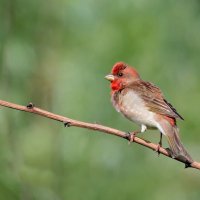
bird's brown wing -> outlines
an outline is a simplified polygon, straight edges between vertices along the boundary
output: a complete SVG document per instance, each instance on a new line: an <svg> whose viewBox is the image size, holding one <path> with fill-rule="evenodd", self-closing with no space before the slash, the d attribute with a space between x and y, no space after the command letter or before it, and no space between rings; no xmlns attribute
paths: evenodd
<svg viewBox="0 0 200 200"><path fill-rule="evenodd" d="M182 117L170 103L166 101L160 89L151 83L140 80L132 83L129 87L139 94L141 98L145 101L146 105L149 109L150 111L163 115L170 117L183 119Z"/></svg>

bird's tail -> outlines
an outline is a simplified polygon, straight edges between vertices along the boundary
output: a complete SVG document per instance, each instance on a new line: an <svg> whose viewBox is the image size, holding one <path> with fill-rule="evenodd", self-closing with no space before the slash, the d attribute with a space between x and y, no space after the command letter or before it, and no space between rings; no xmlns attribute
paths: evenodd
<svg viewBox="0 0 200 200"><path fill-rule="evenodd" d="M167 139L169 144L172 156L172 157L181 159L183 162L191 164L193 161L192 157L189 154L184 147L180 140L179 134L179 130L178 127L174 126L172 127L173 131L173 134L166 134Z"/></svg>

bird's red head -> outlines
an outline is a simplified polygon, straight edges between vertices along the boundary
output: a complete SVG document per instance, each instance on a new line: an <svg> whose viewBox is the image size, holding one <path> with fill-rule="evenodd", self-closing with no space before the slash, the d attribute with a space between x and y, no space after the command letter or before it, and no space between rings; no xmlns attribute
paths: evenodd
<svg viewBox="0 0 200 200"><path fill-rule="evenodd" d="M122 89L130 84L135 81L140 79L140 77L137 71L133 68L129 66L123 62L117 62L113 67L111 73L112 74L107 75L105 78L111 82L111 87L112 91L117 91Z"/></svg>

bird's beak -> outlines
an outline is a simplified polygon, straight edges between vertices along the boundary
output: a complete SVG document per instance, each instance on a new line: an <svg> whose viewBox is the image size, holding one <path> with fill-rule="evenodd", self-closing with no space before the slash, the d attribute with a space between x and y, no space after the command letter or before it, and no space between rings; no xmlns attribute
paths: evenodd
<svg viewBox="0 0 200 200"><path fill-rule="evenodd" d="M114 81L114 76L111 74L109 74L105 76L105 80L106 79L109 81Z"/></svg>

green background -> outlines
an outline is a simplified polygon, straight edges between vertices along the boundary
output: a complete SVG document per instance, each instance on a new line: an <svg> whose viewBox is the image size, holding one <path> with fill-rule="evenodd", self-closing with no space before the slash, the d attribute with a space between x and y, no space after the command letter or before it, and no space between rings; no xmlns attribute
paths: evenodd
<svg viewBox="0 0 200 200"><path fill-rule="evenodd" d="M122 117L111 105L109 84L104 78L116 61L123 61L136 67L144 80L151 81L162 89L166 97L186 120L178 123L180 128L182 141L195 160L200 160L200 128L199 124L200 80L200 4L198 0L183 1L137 0L103 0L99 1L85 0L0 0L0 99L24 105L31 101L37 106L50 111L79 120L103 124L126 131L137 129L135 125ZM161 155L159 158L155 152L134 144L128 145L126 141L116 137L74 127L66 128L60 123L31 114L0 107L0 199L13 200L17 199L26 200L60 200L64 199L75 200L79 199L84 200L102 199L109 200L147 199L151 200L186 199L195 200L200 198L200 172L193 169L184 169L184 165ZM158 142L159 136L158 131L149 131L140 136L154 142Z"/></svg>

